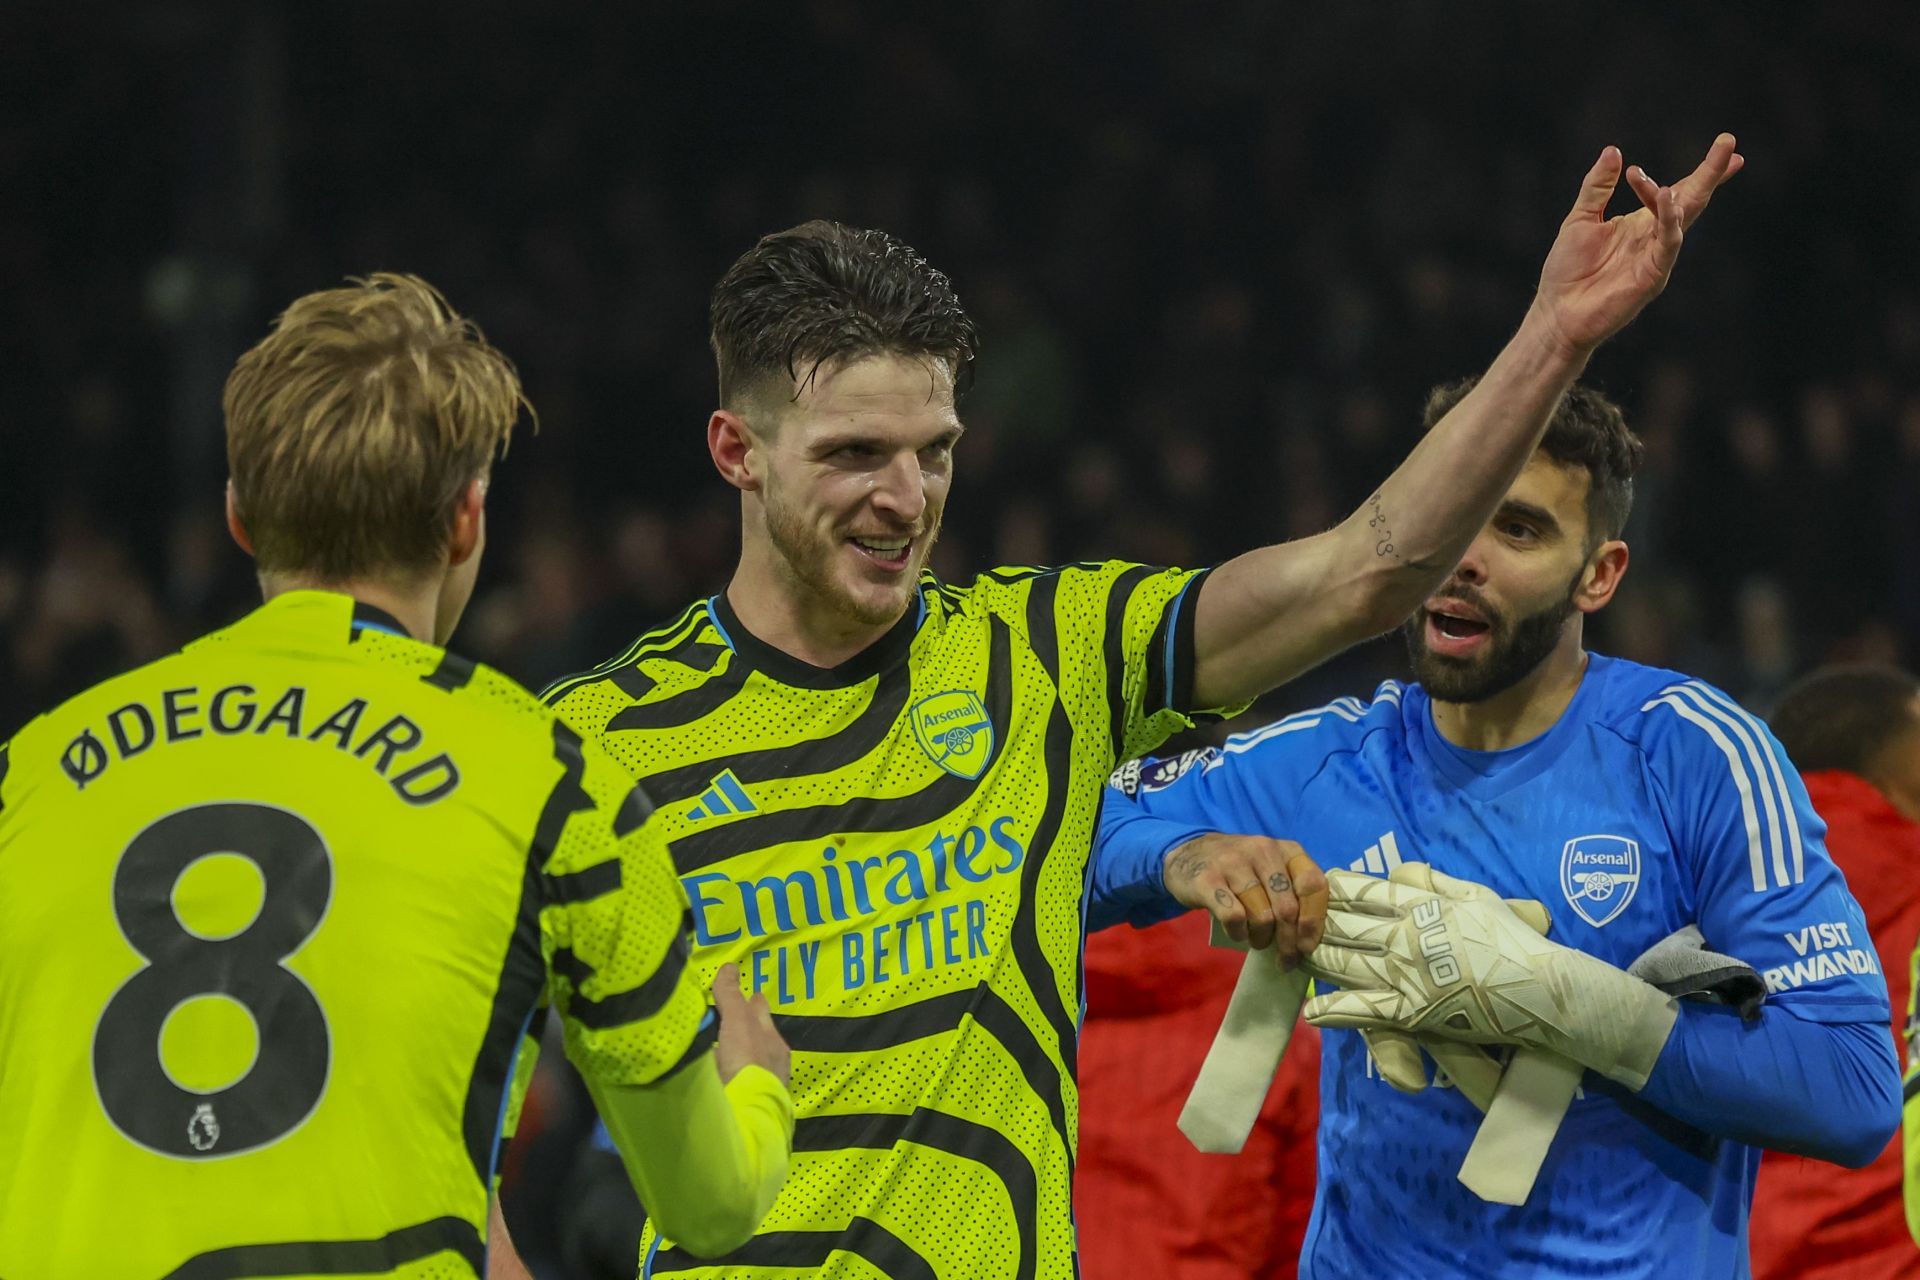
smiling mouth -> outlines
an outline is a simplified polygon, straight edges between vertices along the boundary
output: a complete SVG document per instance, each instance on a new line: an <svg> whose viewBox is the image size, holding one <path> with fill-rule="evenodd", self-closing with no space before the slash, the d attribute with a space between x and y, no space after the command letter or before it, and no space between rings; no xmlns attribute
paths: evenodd
<svg viewBox="0 0 1920 1280"><path fill-rule="evenodd" d="M911 557L914 539L909 537L877 538L850 537L847 541L857 552L876 565L891 570L905 569Z"/></svg>

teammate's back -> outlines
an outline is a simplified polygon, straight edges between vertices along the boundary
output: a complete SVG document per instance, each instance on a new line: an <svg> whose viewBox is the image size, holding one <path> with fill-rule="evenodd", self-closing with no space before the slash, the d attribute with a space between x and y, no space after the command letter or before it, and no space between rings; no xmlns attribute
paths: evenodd
<svg viewBox="0 0 1920 1280"><path fill-rule="evenodd" d="M295 591L184 651L91 690L25 728L11 746L0 792L0 1043L0 1204L0 1275L164 1275L191 1257L228 1246L360 1240L352 1270L378 1270L448 1248L477 1262L508 1069L545 973L537 935L514 938L528 897L528 867L547 801L563 774L550 717L518 685L393 632L399 627L339 595ZM669 896L654 927L662 952L679 927ZM315 1244L312 1270L341 1252ZM606 767L594 790L617 785Z"/></svg>
<svg viewBox="0 0 1920 1280"><path fill-rule="evenodd" d="M0 747L0 1250L5 1280L322 1275L478 1276L506 1235L492 1204L497 1151L517 1094L515 1062L543 1001L563 1018L567 1043L645 1199L701 1254L729 1249L749 1235L779 1190L793 1131L784 1048L765 1009L718 985L720 1024L687 968L686 903L643 791L514 682L441 650L469 598L483 545L489 469L523 404L512 366L423 281L389 275L300 299L238 364L227 386L230 530L256 560L266 604L230 628L74 698Z"/></svg>

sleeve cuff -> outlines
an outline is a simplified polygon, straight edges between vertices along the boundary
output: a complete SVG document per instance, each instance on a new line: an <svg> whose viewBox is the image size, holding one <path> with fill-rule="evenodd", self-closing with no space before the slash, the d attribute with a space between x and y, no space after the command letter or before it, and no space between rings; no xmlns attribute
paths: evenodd
<svg viewBox="0 0 1920 1280"><path fill-rule="evenodd" d="M1178 916L1188 910L1167 889L1164 878L1166 857L1174 847L1198 836L1213 833L1212 828L1199 828L1155 818L1139 817L1126 824L1125 847L1111 846L1096 870L1095 889L1089 905L1088 926L1090 932L1125 922L1141 929Z"/></svg>

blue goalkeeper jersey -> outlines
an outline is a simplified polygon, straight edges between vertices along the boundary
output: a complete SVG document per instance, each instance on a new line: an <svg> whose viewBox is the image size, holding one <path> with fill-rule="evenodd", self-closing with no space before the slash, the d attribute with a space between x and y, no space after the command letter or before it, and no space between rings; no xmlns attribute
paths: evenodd
<svg viewBox="0 0 1920 1280"><path fill-rule="evenodd" d="M1145 868L1194 828L1295 838L1322 864L1381 876L1408 859L1548 905L1554 938L1623 968L1675 929L1698 923L1710 948L1743 959L1765 977L1769 1007L1817 1022L1887 1021L1887 994L1860 909L1823 846L1824 829L1786 755L1764 726L1718 689L1676 673L1594 655L1571 705L1548 733L1508 751L1474 753L1449 744L1435 731L1425 690L1388 681L1369 703L1347 698L1231 739L1225 747L1123 767L1109 791L1097 859L1101 893L1110 903L1129 859ZM1317 1194L1299 1273L1314 1280L1342 1277L1746 1277L1746 1221L1760 1151L1701 1133L1590 1072L1551 1148L1529 1202L1514 1208L1479 1201L1455 1177L1482 1116L1443 1080L1417 1096L1400 1093L1379 1077L1356 1030L1324 1032ZM1117 910L1141 923L1172 908L1147 896Z"/></svg>

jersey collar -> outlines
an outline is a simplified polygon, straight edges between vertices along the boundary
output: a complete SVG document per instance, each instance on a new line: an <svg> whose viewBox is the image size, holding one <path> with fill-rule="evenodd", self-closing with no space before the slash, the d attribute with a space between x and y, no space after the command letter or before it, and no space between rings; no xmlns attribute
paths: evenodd
<svg viewBox="0 0 1920 1280"><path fill-rule="evenodd" d="M1577 738L1595 705L1611 666L1603 656L1591 653L1577 692L1557 721L1543 733L1524 743L1498 751L1474 751L1448 743L1433 723L1431 701L1422 685L1418 700L1404 699L1402 714L1409 719L1410 738L1432 773L1463 793L1480 800L1491 800L1542 775Z"/></svg>
<svg viewBox="0 0 1920 1280"><path fill-rule="evenodd" d="M324 643L352 643L368 632L388 633L404 639L412 639L401 621L385 610L341 593L308 589L285 591L266 601L223 632L272 632L290 636L310 636Z"/></svg>
<svg viewBox="0 0 1920 1280"><path fill-rule="evenodd" d="M402 623L387 611L366 602L355 600L351 617L351 638L357 638L364 629L389 633L405 638L412 638Z"/></svg>
<svg viewBox="0 0 1920 1280"><path fill-rule="evenodd" d="M760 640L741 622L723 591L708 600L709 615L736 656L775 680L795 688L830 689L856 685L906 661L921 621L927 616L927 584L923 579L916 603L878 640L843 663L829 668L812 665Z"/></svg>

